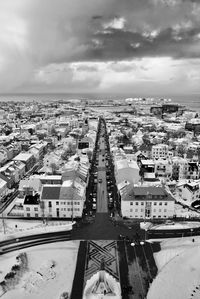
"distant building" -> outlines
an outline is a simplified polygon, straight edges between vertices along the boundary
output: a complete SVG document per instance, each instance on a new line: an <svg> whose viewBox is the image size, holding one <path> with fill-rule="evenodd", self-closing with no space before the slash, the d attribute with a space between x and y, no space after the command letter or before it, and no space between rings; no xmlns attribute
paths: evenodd
<svg viewBox="0 0 200 299"><path fill-rule="evenodd" d="M176 195L177 193L178 198L180 198L185 201L190 205L193 202L197 200L199 200L200 193L199 182L190 182L186 183L179 183L177 186Z"/></svg>
<svg viewBox="0 0 200 299"><path fill-rule="evenodd" d="M140 165L140 174L143 179L154 179L155 177L155 164L153 160L148 159L146 160L141 160Z"/></svg>
<svg viewBox="0 0 200 299"><path fill-rule="evenodd" d="M31 169L34 165L35 163L35 159L33 155L34 154L28 153L21 153L12 159L15 161L20 161L24 163L25 165L25 170L27 171Z"/></svg>
<svg viewBox="0 0 200 299"><path fill-rule="evenodd" d="M166 159L168 156L168 152L169 150L168 145L164 144L156 144L158 145L153 145L152 148L152 159Z"/></svg>
<svg viewBox="0 0 200 299"><path fill-rule="evenodd" d="M122 160L115 161L115 176L117 184L121 183L123 181L127 181L131 183L137 184L139 182L140 178L139 172L139 168L136 162L137 161L129 161L125 159L120 159Z"/></svg>

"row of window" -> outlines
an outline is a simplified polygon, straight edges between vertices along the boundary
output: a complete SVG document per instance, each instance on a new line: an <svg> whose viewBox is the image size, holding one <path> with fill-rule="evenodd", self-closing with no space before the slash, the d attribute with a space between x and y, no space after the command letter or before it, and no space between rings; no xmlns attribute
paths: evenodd
<svg viewBox="0 0 200 299"><path fill-rule="evenodd" d="M27 217L31 217L30 213L27 213ZM38 212L37 214L36 212L34 217L38 217Z"/></svg>
<svg viewBox="0 0 200 299"><path fill-rule="evenodd" d="M144 215L139 215L141 216L136 215L133 217L133 215L128 216L131 218L141 218L144 219ZM153 215L153 218L167 218L167 215L162 215L164 216L159 215L157 216Z"/></svg>
<svg viewBox="0 0 200 299"><path fill-rule="evenodd" d="M61 211L80 211L80 208L61 208Z"/></svg>
<svg viewBox="0 0 200 299"><path fill-rule="evenodd" d="M67 201L62 202L56 201L56 205L62 204L61 205L63 204L64 205L68 204L66 205L80 205L80 202L73 201L75 202L71 201L72 202L69 201L65 202Z"/></svg>
<svg viewBox="0 0 200 299"><path fill-rule="evenodd" d="M130 208L130 212L138 212L139 210L139 209L133 209L135 210L131 209ZM165 214L167 211L167 209L161 210L163 209L159 209L158 212L162 212L162 210ZM140 211L140 212L144 212L144 209L140 209ZM153 209L153 212L157 212L157 210L155 209Z"/></svg>
<svg viewBox="0 0 200 299"><path fill-rule="evenodd" d="M161 206L163 205L167 206L168 203L166 202L153 202L153 205L157 205L157 204ZM144 203L145 202L140 202L140 206L141 204L143 207ZM135 202L135 205L139 205L139 202ZM133 202L130 202L130 205L133 205Z"/></svg>
<svg viewBox="0 0 200 299"><path fill-rule="evenodd" d="M30 207L26 207L26 211L30 211ZM34 207L34 211L38 211L38 208L36 207Z"/></svg>

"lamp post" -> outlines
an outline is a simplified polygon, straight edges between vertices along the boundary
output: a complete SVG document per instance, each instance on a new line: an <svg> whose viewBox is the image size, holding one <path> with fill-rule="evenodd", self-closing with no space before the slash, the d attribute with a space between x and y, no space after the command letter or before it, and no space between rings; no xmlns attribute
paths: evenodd
<svg viewBox="0 0 200 299"><path fill-rule="evenodd" d="M191 236L192 236L193 228L191 228L190 231L191 232Z"/></svg>
<svg viewBox="0 0 200 299"><path fill-rule="evenodd" d="M144 241L146 241L146 237L147 229L145 229L145 236Z"/></svg>

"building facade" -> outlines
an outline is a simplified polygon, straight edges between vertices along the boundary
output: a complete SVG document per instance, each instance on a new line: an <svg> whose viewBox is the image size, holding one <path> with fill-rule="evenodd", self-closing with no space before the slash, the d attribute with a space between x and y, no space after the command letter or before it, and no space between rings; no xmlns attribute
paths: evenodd
<svg viewBox="0 0 200 299"><path fill-rule="evenodd" d="M121 190L121 212L123 217L132 218L146 219L161 218L170 218L174 216L174 198L162 187L134 187L130 185L129 186L125 186L124 190Z"/></svg>

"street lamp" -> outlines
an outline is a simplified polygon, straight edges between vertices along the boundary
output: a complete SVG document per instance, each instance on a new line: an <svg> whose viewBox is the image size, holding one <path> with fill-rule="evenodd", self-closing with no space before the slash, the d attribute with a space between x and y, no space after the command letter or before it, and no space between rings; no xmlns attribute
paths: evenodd
<svg viewBox="0 0 200 299"><path fill-rule="evenodd" d="M146 242L146 237L147 229L145 229L145 238L144 238Z"/></svg>
<svg viewBox="0 0 200 299"><path fill-rule="evenodd" d="M193 228L191 228L190 231L191 232L191 236L192 236Z"/></svg>

